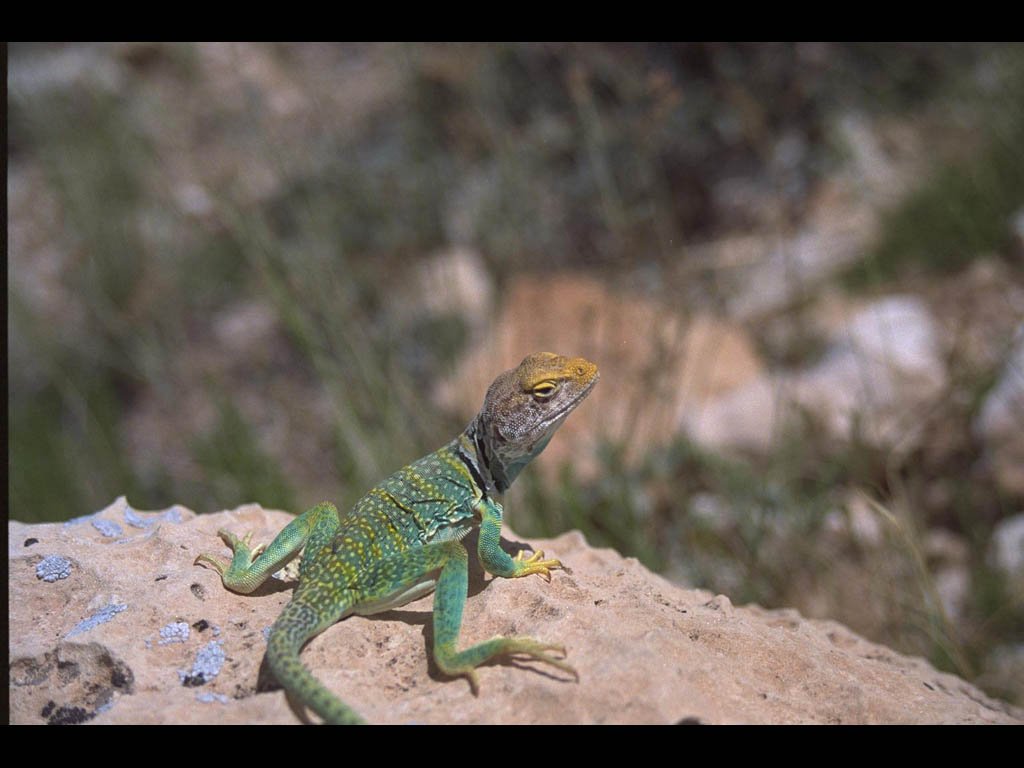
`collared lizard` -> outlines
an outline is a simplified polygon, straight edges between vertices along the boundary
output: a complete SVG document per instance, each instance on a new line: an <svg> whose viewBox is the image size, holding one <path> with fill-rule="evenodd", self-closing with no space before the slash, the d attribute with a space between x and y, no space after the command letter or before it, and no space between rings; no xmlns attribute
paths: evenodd
<svg viewBox="0 0 1024 768"><path fill-rule="evenodd" d="M505 492L524 467L544 449L556 430L590 392L600 377L596 365L582 358L569 359L549 352L527 356L518 367L501 373L489 388L482 409L461 434L445 446L396 472L360 499L344 518L329 501L315 505L286 526L268 547L251 548L251 534L241 539L224 529L217 532L234 553L229 565L203 553L195 561L215 568L227 589L248 595L304 549L299 569L299 584L269 633L266 657L273 674L294 699L314 710L327 722L343 724L362 723L360 716L319 682L300 661L300 650L308 640L349 614L371 615L398 607L435 590L433 656L440 670L450 676L466 676L475 695L479 689L476 668L497 655L513 655L547 663L579 679L575 669L565 661L565 648L524 637L495 637L458 652L457 646L468 583L468 553L461 541L475 525L480 527L478 554L484 569L495 576L513 578L537 574L550 581L550 570L563 567L557 559L544 559L543 552L512 558L499 546L503 511L494 494Z"/></svg>

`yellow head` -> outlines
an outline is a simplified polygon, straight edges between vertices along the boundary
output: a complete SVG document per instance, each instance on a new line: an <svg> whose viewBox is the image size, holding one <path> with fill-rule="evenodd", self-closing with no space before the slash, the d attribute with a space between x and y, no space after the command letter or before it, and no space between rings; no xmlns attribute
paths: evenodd
<svg viewBox="0 0 1024 768"><path fill-rule="evenodd" d="M487 462L499 490L505 490L521 469L544 449L556 430L592 390L600 377L597 365L583 358L568 358L549 352L530 354L518 366L499 375L488 390L483 407L475 424L477 433L482 438Z"/></svg>

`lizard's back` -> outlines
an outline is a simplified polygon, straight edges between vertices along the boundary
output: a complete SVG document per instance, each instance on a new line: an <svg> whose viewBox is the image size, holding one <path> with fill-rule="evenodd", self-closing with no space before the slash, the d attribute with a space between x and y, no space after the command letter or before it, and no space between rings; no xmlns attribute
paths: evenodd
<svg viewBox="0 0 1024 768"><path fill-rule="evenodd" d="M357 588L365 585L366 574L373 572L371 566L415 547L436 541L457 540L468 534L476 520L471 505L485 494L474 476L474 466L457 439L446 446L398 470L362 497L342 519L338 531L329 540L307 544L300 569L300 580L331 584L339 588Z"/></svg>

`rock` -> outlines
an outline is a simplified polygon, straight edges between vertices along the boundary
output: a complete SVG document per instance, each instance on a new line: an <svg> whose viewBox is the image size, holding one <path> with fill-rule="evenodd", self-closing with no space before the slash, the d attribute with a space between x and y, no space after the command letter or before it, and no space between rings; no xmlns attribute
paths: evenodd
<svg viewBox="0 0 1024 768"><path fill-rule="evenodd" d="M960 388L973 390L972 380L983 380L1006 364L1024 317L1024 281L1021 277L1021 271L1014 260L992 254L981 254L973 260L967 269L943 278L929 279L920 286L931 307L942 307L941 321L944 339L948 345L950 363L955 366L960 378L968 377ZM970 394L972 401L975 393Z"/></svg>
<svg viewBox="0 0 1024 768"><path fill-rule="evenodd" d="M992 548L991 559L994 565L1009 575L1016 575L1024 577L1024 512L1002 520L995 528L992 537Z"/></svg>
<svg viewBox="0 0 1024 768"><path fill-rule="evenodd" d="M933 318L923 303L910 296L889 296L860 309L834 337L823 359L813 366L795 371L764 376L703 407L687 411L680 426L701 444L719 450L742 448L763 452L772 448L780 430L796 408L810 414L837 440L849 439L854 428L860 429L860 437L872 445L888 447L913 441L921 420L916 415L942 393L947 379Z"/></svg>
<svg viewBox="0 0 1024 768"><path fill-rule="evenodd" d="M837 139L841 142L848 153L848 163L843 173L856 177L867 193L873 196L878 204L895 204L906 192L908 186L916 180L900 165L906 165L894 161L891 151L887 151L885 137L866 115L859 113L847 113L836 121L834 127Z"/></svg>
<svg viewBox="0 0 1024 768"><path fill-rule="evenodd" d="M758 320L809 296L838 271L859 258L876 224L874 215L867 210L844 210L791 236L759 235L730 236L707 244L689 247L678 268L682 277L697 264L715 273L714 290L724 299L727 317L741 321Z"/></svg>
<svg viewBox="0 0 1024 768"><path fill-rule="evenodd" d="M612 550L590 548L578 532L532 544L564 560L572 571L556 572L549 584L540 579L485 579L473 563L462 636L464 644L498 633L524 634L566 645L581 682L530 664L496 663L480 669L481 695L474 698L464 680L445 679L428 660L431 596L377 617L349 617L313 640L301 656L318 677L373 723L1021 723L1024 712L988 697L961 679L867 641L835 622L806 620L794 611L734 606L726 596L676 587ZM292 516L253 505L201 517L178 506L161 513L138 513L122 498L101 512L63 524L9 524L10 720L14 723L70 722L119 723L294 723L300 721L268 674L260 676L266 630L290 597L289 585L273 579L250 597L226 592L215 572L192 565L198 552L227 552L214 534L222 526L267 542ZM69 562L69 576L51 581L38 578L38 565L50 556ZM91 523L102 520L122 528L122 538L105 538ZM517 537L506 530L506 548Z"/></svg>
<svg viewBox="0 0 1024 768"><path fill-rule="evenodd" d="M728 318L739 320L761 319L814 296L840 271L862 258L880 228L880 212L897 203L917 184L932 158L927 156L917 132L908 122L849 112L832 120L832 140L847 150L843 165L826 176L815 176L813 189L808 188L806 138L797 133L782 133L768 155L768 176L726 177L712 188L714 205L730 232L754 230L752 234L730 235L703 245L688 247L677 268L681 276L691 273L695 264L714 273L714 295L724 299ZM800 229L791 233L786 227L786 200L798 201Z"/></svg>
<svg viewBox="0 0 1024 768"><path fill-rule="evenodd" d="M848 538L864 548L876 548L882 543L884 534L882 524L877 513L863 494L858 492L847 492L844 504L829 513L825 519L825 530L832 536L842 541Z"/></svg>
<svg viewBox="0 0 1024 768"><path fill-rule="evenodd" d="M1017 340L995 385L986 398L974 423L975 434L984 442L987 457L991 462L997 484L1008 493L1024 494L1024 324L1017 333Z"/></svg>
<svg viewBox="0 0 1024 768"><path fill-rule="evenodd" d="M416 262L407 272L396 279L394 313L408 325L423 322L424 318L436 318L454 314L464 321L470 332L470 338L477 340L490 319L494 301L494 281L481 255L469 247L453 247L436 253Z"/></svg>
<svg viewBox="0 0 1024 768"><path fill-rule="evenodd" d="M244 300L229 305L213 316L212 321L213 334L225 354L234 359L242 358L266 364L275 334L279 332L279 322L273 306L268 303L256 300Z"/></svg>
<svg viewBox="0 0 1024 768"><path fill-rule="evenodd" d="M199 220L209 220L216 211L215 201L203 185L190 181L178 184L171 191L180 210L186 215Z"/></svg>
<svg viewBox="0 0 1024 768"><path fill-rule="evenodd" d="M946 375L933 318L924 303L910 296L892 296L880 300L859 311L851 320L844 332L839 334L822 362L797 376L794 382L796 402L826 424L836 438L848 437L858 421L866 441L879 446L891 446L908 439L920 420L918 413L941 393L946 383Z"/></svg>
<svg viewBox="0 0 1024 768"><path fill-rule="evenodd" d="M1024 695L1024 643L1016 643L998 647L986 656L979 679L992 689L1002 692L1011 697Z"/></svg>
<svg viewBox="0 0 1024 768"><path fill-rule="evenodd" d="M944 615L953 625L960 625L965 618L965 614L971 603L971 579L969 571L965 568L959 567L942 567L935 569L933 578L936 593L941 603Z"/></svg>
<svg viewBox="0 0 1024 768"><path fill-rule="evenodd" d="M818 231L810 230L779 241L766 251L762 252L746 278L746 287L728 302L728 316L743 319L755 318L782 309L792 302L808 294L815 285L824 281L838 270L854 261L860 254L863 243L861 232L844 229Z"/></svg>
<svg viewBox="0 0 1024 768"><path fill-rule="evenodd" d="M962 536L941 528L933 528L924 533L922 544L923 553L931 565L940 567L954 565L967 566L970 561L970 548L967 542Z"/></svg>
<svg viewBox="0 0 1024 768"><path fill-rule="evenodd" d="M85 43L34 46L21 51L9 61L8 88L16 98L51 96L69 92L89 92L93 90L103 93L116 93L123 85L124 78L123 73L114 60L106 54L103 46Z"/></svg>
<svg viewBox="0 0 1024 768"><path fill-rule="evenodd" d="M587 357L600 365L602 380L583 409L560 430L560 435L549 445L539 471L551 476L570 455L580 477L594 476L599 466L595 458L579 450L579 446L598 447L601 435L625 446L627 460L673 439L672 426L694 405L734 389L757 377L764 368L748 334L739 326L706 313L687 318L675 307L610 288L596 280L574 274L514 277L504 289L499 313L490 328L462 359L451 377L438 388L434 399L438 406L468 419L477 411L481 396L498 372L517 365L529 353L544 350Z"/></svg>
<svg viewBox="0 0 1024 768"><path fill-rule="evenodd" d="M913 296L895 295L878 300L857 313L846 328L846 344L863 358L871 362L879 362L912 374L920 374L927 378L942 378L942 370L935 370L938 363L938 346L934 319L923 302Z"/></svg>
<svg viewBox="0 0 1024 768"><path fill-rule="evenodd" d="M1011 223L1011 230L1015 244L1018 249L1024 249L1024 208L1021 208L1013 215Z"/></svg>
<svg viewBox="0 0 1024 768"><path fill-rule="evenodd" d="M962 625L971 604L971 575L970 548L967 542L962 536L941 528L934 528L924 533L922 544L922 551L927 560L929 570L934 580L934 586L946 617L953 625Z"/></svg>
<svg viewBox="0 0 1024 768"><path fill-rule="evenodd" d="M743 387L685 413L679 427L692 439L703 447L718 451L749 450L760 453L770 450L784 421L783 415L792 400L787 379L778 376L764 375Z"/></svg>

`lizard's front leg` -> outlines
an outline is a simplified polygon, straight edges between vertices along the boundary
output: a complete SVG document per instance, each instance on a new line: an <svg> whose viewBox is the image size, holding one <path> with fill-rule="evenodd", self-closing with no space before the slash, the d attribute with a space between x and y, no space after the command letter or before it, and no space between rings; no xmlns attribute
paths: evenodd
<svg viewBox="0 0 1024 768"><path fill-rule="evenodd" d="M552 665L578 678L574 669L561 659L565 654L564 647L542 643L527 637L497 637L471 646L461 651L457 649L468 585L468 552L459 541L430 542L422 547L415 547L370 565L359 578L358 599L353 608L356 613L368 612L368 606L380 611L395 603L393 597L409 593L411 588L438 572L433 613L434 635L434 658L440 670L448 675L468 677L474 694L478 692L477 667L498 655L520 656Z"/></svg>
<svg viewBox="0 0 1024 768"><path fill-rule="evenodd" d="M477 510L481 517L478 553L481 563L486 571L494 575L509 578L516 578L534 574L540 574L546 581L550 581L550 570L564 568L558 559L545 560L543 551L538 551L525 559L521 551L515 558L508 555L500 546L500 537L502 521L502 506L488 497L478 503Z"/></svg>
<svg viewBox="0 0 1024 768"><path fill-rule="evenodd" d="M462 610L466 599L468 578L468 562L464 547L456 542L450 547L437 583L434 610L435 641L434 654L438 666L449 675L463 675L469 679L474 695L479 691L475 668L498 655L518 655L549 664L570 674L579 680L578 672L564 660L566 653L564 646L543 643L528 637L512 637L498 636L458 652L456 646L461 626ZM522 577L536 573L550 581L550 569L563 567L558 560L544 560L541 551L528 558L511 557L500 547L501 507L492 499L481 500L478 510L482 518L478 552L482 564L487 571L495 575L510 578Z"/></svg>
<svg viewBox="0 0 1024 768"><path fill-rule="evenodd" d="M317 549L332 538L339 526L339 515L336 507L328 502L322 502L303 513L285 527L268 547L251 548L251 533L240 539L234 534L224 529L217 531L222 540L232 549L233 555L231 562L227 564L207 554L200 554L193 564L209 565L221 575L224 586L233 591L245 594L253 592L270 576L296 557L305 545L310 549Z"/></svg>

